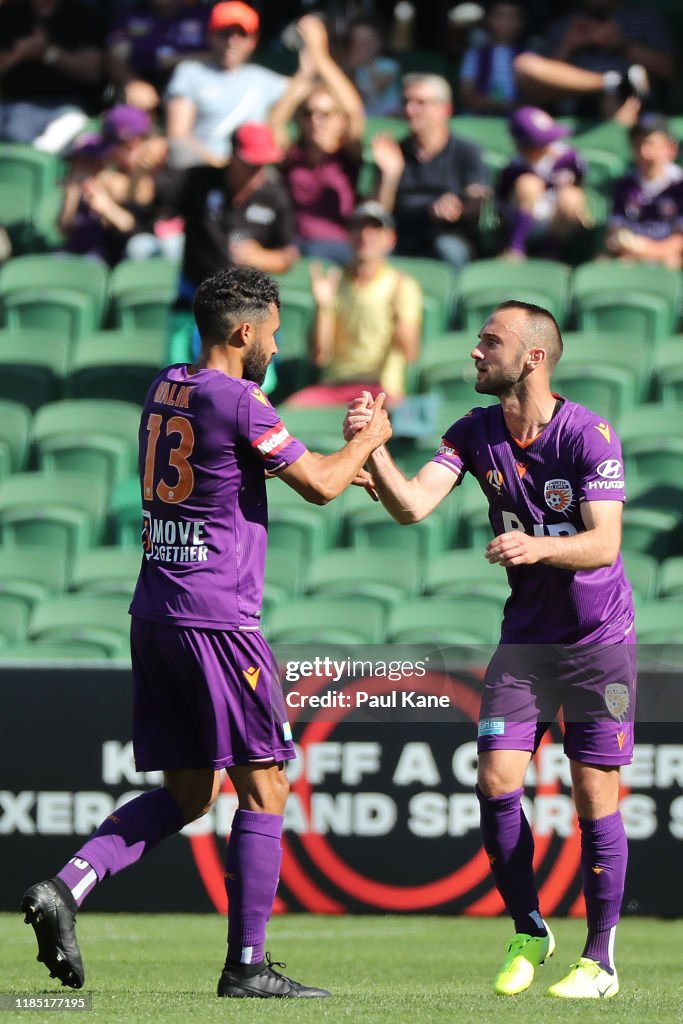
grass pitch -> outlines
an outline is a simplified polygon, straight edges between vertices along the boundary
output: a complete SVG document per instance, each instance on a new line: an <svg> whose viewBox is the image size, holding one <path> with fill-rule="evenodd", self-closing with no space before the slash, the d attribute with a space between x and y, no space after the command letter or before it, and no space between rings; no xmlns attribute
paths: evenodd
<svg viewBox="0 0 683 1024"><path fill-rule="evenodd" d="M546 987L563 976L582 950L584 927L581 922L559 920L552 923L557 942L556 955L538 973L532 989L515 998L496 997L489 986L512 930L506 920L429 917L322 917L292 914L272 919L267 944L274 958L287 961L287 973L304 982L330 988L335 998L322 1001L218 1000L214 991L225 953L225 922L212 915L104 915L83 913L79 918L79 938L87 975L85 992L93 996L92 1012L69 1011L67 1019L93 1023L136 1024L147 1021L256 1024L321 1021L325 1024L508 1024L615 1022L619 1024L682 1024L683 992L681 985L683 922L628 918L619 929L616 952L622 991L614 1000L566 1002L545 997ZM3 950L0 995L80 995L48 978L44 965L36 963L34 933L18 915L0 914L0 942ZM55 1021L55 1012L31 1011L30 1021ZM2 1019L26 1017L27 1012L2 1012Z"/></svg>

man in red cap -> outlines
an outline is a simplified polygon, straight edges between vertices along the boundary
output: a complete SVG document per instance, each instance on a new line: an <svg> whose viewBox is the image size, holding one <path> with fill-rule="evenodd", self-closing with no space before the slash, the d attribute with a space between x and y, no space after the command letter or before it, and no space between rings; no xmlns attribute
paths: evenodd
<svg viewBox="0 0 683 1024"><path fill-rule="evenodd" d="M165 92L167 131L171 146L171 162L174 167L185 167L200 164L224 166L230 154L230 138L237 127L248 122L265 122L269 107L281 97L287 83L286 78L260 66L248 63L258 41L259 17L255 10L240 0L228 0L213 6L208 24L209 61L187 60L178 65Z"/></svg>
<svg viewBox="0 0 683 1024"><path fill-rule="evenodd" d="M194 320L191 310L195 291L203 280L230 264L253 266L269 273L281 273L288 270L299 254L292 244L293 222L289 196L279 177L267 165L281 161L282 155L267 124L247 123L234 130L231 139L232 156L226 167L200 166L181 171L169 171L157 180L157 200L184 216L185 223L185 245L176 301L169 356L172 362L191 361Z"/></svg>

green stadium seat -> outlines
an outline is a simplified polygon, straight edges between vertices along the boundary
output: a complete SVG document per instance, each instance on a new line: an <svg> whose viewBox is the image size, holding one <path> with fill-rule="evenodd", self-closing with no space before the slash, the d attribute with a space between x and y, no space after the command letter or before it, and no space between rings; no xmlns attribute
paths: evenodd
<svg viewBox="0 0 683 1024"><path fill-rule="evenodd" d="M46 599L34 609L29 622L28 633L31 638L45 640L52 643L58 640L67 642L78 641L101 645L104 655L115 657L129 640L130 620L128 613L129 598L97 597L91 595L70 594Z"/></svg>
<svg viewBox="0 0 683 1024"><path fill-rule="evenodd" d="M74 558L78 552L96 545L101 536L104 522L106 489L101 483L81 474L33 472L13 475L0 483L0 543L7 546L17 545L46 546Z"/></svg>
<svg viewBox="0 0 683 1024"><path fill-rule="evenodd" d="M295 553L277 549L269 545L266 558L264 598L272 603L298 596L302 593L307 565Z"/></svg>
<svg viewBox="0 0 683 1024"><path fill-rule="evenodd" d="M637 405L630 409L628 415L620 426L619 435L624 444L631 441L638 441L642 438L667 440L673 436L680 436L676 430L676 419L671 409L658 402L651 402Z"/></svg>
<svg viewBox="0 0 683 1024"><path fill-rule="evenodd" d="M479 596L420 597L403 602L390 612L386 632L388 641L398 643L431 643L450 646L465 645L483 645L495 643L500 635L500 604L499 599Z"/></svg>
<svg viewBox="0 0 683 1024"><path fill-rule="evenodd" d="M592 362L580 366L560 360L553 373L553 389L574 403L578 403L592 410L610 421L618 423L624 414L634 403L640 380L630 368Z"/></svg>
<svg viewBox="0 0 683 1024"><path fill-rule="evenodd" d="M655 355L655 366L653 372L653 386L655 393L655 397L660 399L663 404L681 409L683 408L683 352L679 354L677 362L663 363Z"/></svg>
<svg viewBox="0 0 683 1024"><path fill-rule="evenodd" d="M30 224L34 205L34 198L30 185L6 185L2 183L0 170L0 224L11 233L13 228L19 228L23 225Z"/></svg>
<svg viewBox="0 0 683 1024"><path fill-rule="evenodd" d="M36 212L42 199L49 193L57 190L57 182L60 175L60 164L56 155L38 150L28 145L4 143L0 145L0 184L28 190L33 198L32 215Z"/></svg>
<svg viewBox="0 0 683 1024"><path fill-rule="evenodd" d="M644 644L672 644L679 645L681 637L681 623L683 623L683 600L674 598L660 598L650 602L642 603L638 606L636 616L636 630L639 643Z"/></svg>
<svg viewBox="0 0 683 1024"><path fill-rule="evenodd" d="M649 508L635 507L630 503L624 507L622 542L623 551L633 551L650 555L660 561L678 553L682 547L681 530L681 513Z"/></svg>
<svg viewBox="0 0 683 1024"><path fill-rule="evenodd" d="M8 595L24 602L28 612L37 602L50 595L64 591L66 576L66 558L64 554L46 547L36 547L24 546L19 548L0 547L0 594Z"/></svg>
<svg viewBox="0 0 683 1024"><path fill-rule="evenodd" d="M109 648L98 643L73 640L67 643L54 642L48 643L36 640L8 645L0 651L0 665L10 664L16 661L43 663L47 662L51 664L101 660L107 657L107 652Z"/></svg>
<svg viewBox="0 0 683 1024"><path fill-rule="evenodd" d="M658 589L657 581L659 572L659 567L657 561L648 555L630 550L625 550L621 553L627 577L632 587L635 596L642 600L648 600L654 597Z"/></svg>
<svg viewBox="0 0 683 1024"><path fill-rule="evenodd" d="M140 568L142 555L141 550L125 549L115 546L105 546L81 553L76 560L71 575L69 590L85 595L122 596L131 599Z"/></svg>
<svg viewBox="0 0 683 1024"><path fill-rule="evenodd" d="M683 555L678 555L665 559L662 563L659 570L657 596L663 598L674 598L678 600L683 600Z"/></svg>
<svg viewBox="0 0 683 1024"><path fill-rule="evenodd" d="M142 507L140 481L136 476L116 484L111 496L109 509L110 521L110 532L116 545L123 547L129 547L141 552Z"/></svg>
<svg viewBox="0 0 683 1024"><path fill-rule="evenodd" d="M648 264L629 265L618 261L604 261L596 260L576 268L573 279L573 295L578 329L595 332L623 332L630 336L639 335L646 340L666 338L676 329L683 292L680 274L662 267Z"/></svg>
<svg viewBox="0 0 683 1024"><path fill-rule="evenodd" d="M415 552L386 550L375 551L341 549L318 555L309 568L306 590L309 594L322 595L369 596L380 602L387 610L403 599L417 594L419 590L419 560Z"/></svg>
<svg viewBox="0 0 683 1024"><path fill-rule="evenodd" d="M449 424L475 407L481 407L497 404L498 398L494 395L478 394L474 388L476 373L472 359L466 363L459 358L456 365L445 363L438 365L432 363L420 368L420 391L438 395L442 400L442 409L444 416L444 431Z"/></svg>
<svg viewBox="0 0 683 1024"><path fill-rule="evenodd" d="M325 595L295 599L275 607L269 615L266 634L271 643L291 643L308 642L318 644L370 644L383 642L385 614L381 603L368 596L347 597L333 597Z"/></svg>
<svg viewBox="0 0 683 1024"><path fill-rule="evenodd" d="M39 467L46 470L63 470L89 473L110 485L128 478L136 471L140 407L127 402L83 399L51 403L42 407L35 415L32 432Z"/></svg>
<svg viewBox="0 0 683 1024"><path fill-rule="evenodd" d="M521 263L512 263L502 259L486 259L475 261L465 266L461 272L459 284L460 320L463 328L469 332L474 332L473 345L479 330L496 305L502 301L513 298L538 304L550 310L562 326L565 320L568 307L570 276L569 268L555 261L540 259L531 259Z"/></svg>
<svg viewBox="0 0 683 1024"><path fill-rule="evenodd" d="M364 142L369 152L369 147L372 140L377 134L388 134L398 142L407 137L408 131L406 122L402 117L382 116L367 116L364 137Z"/></svg>
<svg viewBox="0 0 683 1024"><path fill-rule="evenodd" d="M482 550L452 550L441 554L427 564L424 581L424 591L426 595L440 597L483 596L493 598L500 602L500 613L502 618L502 607L511 592L505 571L500 566L487 562Z"/></svg>
<svg viewBox="0 0 683 1024"><path fill-rule="evenodd" d="M601 189L608 193L615 179L624 175L628 166L629 161L620 154L611 150L595 146L582 145L579 151L587 165L587 172L584 180L586 185L594 189Z"/></svg>
<svg viewBox="0 0 683 1024"><path fill-rule="evenodd" d="M616 156L626 165L631 162L632 156L631 147L628 132L624 126L613 120L596 121L585 127L579 126L579 130L572 136L571 145L582 153L596 150Z"/></svg>
<svg viewBox="0 0 683 1024"><path fill-rule="evenodd" d="M429 559L447 548L448 541L447 517L439 511L435 511L427 518L417 523L404 526L391 519L385 509L381 506L374 504L368 508L357 510L347 521L351 545L365 552L387 549L394 551L410 551L423 560Z"/></svg>
<svg viewBox="0 0 683 1024"><path fill-rule="evenodd" d="M273 479L267 485L269 520L271 522L282 513L287 523L291 523L298 513L302 513L305 519L320 521L322 525L323 550L334 547L338 542L344 510L341 497L334 500L324 507L308 502L292 488L283 482ZM282 524L285 534L287 529L283 518Z"/></svg>
<svg viewBox="0 0 683 1024"><path fill-rule="evenodd" d="M291 435L298 438L312 450L319 450L318 441L320 437L337 440L335 446L332 450L337 450L343 446L342 426L346 411L346 405L317 406L309 408L297 406L293 407L288 407L285 401L279 408L280 415ZM328 445L324 446L329 450Z"/></svg>
<svg viewBox="0 0 683 1024"><path fill-rule="evenodd" d="M8 593L0 591L0 640L6 643L25 639L29 617L29 610L25 602L21 597Z"/></svg>
<svg viewBox="0 0 683 1024"><path fill-rule="evenodd" d="M629 406L646 400L651 362L651 354L649 346L643 344L642 338L621 333L611 334L607 332L593 333L585 331L563 332L564 349L558 369L570 366L574 369L595 365L630 370L634 376L635 386L633 393L628 392L627 401Z"/></svg>
<svg viewBox="0 0 683 1024"><path fill-rule="evenodd" d="M42 331L0 331L0 399L8 399L22 404L33 412L43 404L58 399L63 389L71 345L68 338Z"/></svg>
<svg viewBox="0 0 683 1024"><path fill-rule="evenodd" d="M453 269L442 261L425 257L391 256L391 263L402 273L416 279L422 291L424 308L422 333L425 338L436 337L450 327L454 312L457 289L457 277Z"/></svg>
<svg viewBox="0 0 683 1024"><path fill-rule="evenodd" d="M650 481L663 484L673 481L683 481L683 437L679 435L666 438L649 437L637 438L630 438L623 442L623 453L625 462L630 471L635 473L637 482Z"/></svg>
<svg viewBox="0 0 683 1024"><path fill-rule="evenodd" d="M26 466L29 448L29 432L31 420L31 414L28 408L20 402L8 400L0 400L0 441L7 447L9 458L9 466L10 472L19 472Z"/></svg>
<svg viewBox="0 0 683 1024"><path fill-rule="evenodd" d="M450 130L457 136L475 143L486 152L494 152L502 155L506 158L506 162L513 156L516 150L514 142L508 130L508 123L505 117L460 114L451 118L449 124Z"/></svg>
<svg viewBox="0 0 683 1024"><path fill-rule="evenodd" d="M108 269L99 262L82 257L46 254L18 256L8 261L0 270L0 296L6 324L13 329L41 329L64 335L74 340L99 327L104 313L107 291Z"/></svg>
<svg viewBox="0 0 683 1024"><path fill-rule="evenodd" d="M281 399L313 382L316 375L309 358L309 342L315 314L315 303L310 292L310 280L307 284L296 288L286 284L281 285L280 327L276 336L279 352L274 363L278 380L278 393Z"/></svg>
<svg viewBox="0 0 683 1024"><path fill-rule="evenodd" d="M268 548L292 553L307 562L329 548L332 541L329 532L329 526L325 517L325 510L317 506L305 503L301 498L296 506L269 506Z"/></svg>
<svg viewBox="0 0 683 1024"><path fill-rule="evenodd" d="M143 346L138 337L119 336L115 345L97 345L87 338L77 346L72 363L69 384L70 395L75 398L85 398L117 400L143 405L151 383L165 363L166 351L166 339L147 333Z"/></svg>
<svg viewBox="0 0 683 1024"><path fill-rule="evenodd" d="M123 260L112 271L109 282L113 323L118 327L131 332L139 330L155 330L163 333L167 327L168 312L177 292L178 264L174 261L161 258L153 258L145 260Z"/></svg>

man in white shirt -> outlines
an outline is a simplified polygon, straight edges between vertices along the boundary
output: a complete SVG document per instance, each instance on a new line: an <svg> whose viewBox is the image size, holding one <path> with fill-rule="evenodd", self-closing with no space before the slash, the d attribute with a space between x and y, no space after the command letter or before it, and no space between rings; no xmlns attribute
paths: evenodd
<svg viewBox="0 0 683 1024"><path fill-rule="evenodd" d="M230 138L235 129L247 122L265 122L269 108L282 95L287 82L286 78L260 66L247 63L257 45L259 25L258 12L239 0L215 4L208 23L208 39L211 58L207 61L187 60L178 65L165 92L167 128L170 145L171 166L184 167L200 164L223 166L230 154Z"/></svg>

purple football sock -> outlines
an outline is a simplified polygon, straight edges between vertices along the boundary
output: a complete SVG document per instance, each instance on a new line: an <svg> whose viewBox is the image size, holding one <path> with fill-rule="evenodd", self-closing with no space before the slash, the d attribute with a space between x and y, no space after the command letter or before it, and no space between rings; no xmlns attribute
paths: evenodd
<svg viewBox="0 0 683 1024"><path fill-rule="evenodd" d="M185 825L185 820L178 805L167 789L163 787L138 796L112 812L85 844L57 875L71 890L79 906L97 882L132 865L157 845L161 840L178 831Z"/></svg>
<svg viewBox="0 0 683 1024"><path fill-rule="evenodd" d="M489 858L496 885L515 924L516 932L539 936L546 935L546 929L539 912L539 901L533 871L534 843L532 833L521 806L523 787L498 797L487 797L476 787L481 813L481 829L484 848Z"/></svg>
<svg viewBox="0 0 683 1024"><path fill-rule="evenodd" d="M619 920L624 890L628 853L627 841L621 814L617 812L597 820L579 819L581 835L581 866L585 899L588 933L583 955L599 962L604 969L613 972L614 968L613 952L615 929Z"/></svg>
<svg viewBox="0 0 683 1024"><path fill-rule="evenodd" d="M526 255L528 239L533 226L533 214L528 211L517 209L514 214L514 218L511 225L508 247L511 251Z"/></svg>
<svg viewBox="0 0 683 1024"><path fill-rule="evenodd" d="M226 858L226 889L228 897L228 960L234 963L255 964L263 962L266 926L270 917L278 883L282 851L280 847L284 816L238 809L234 815Z"/></svg>

